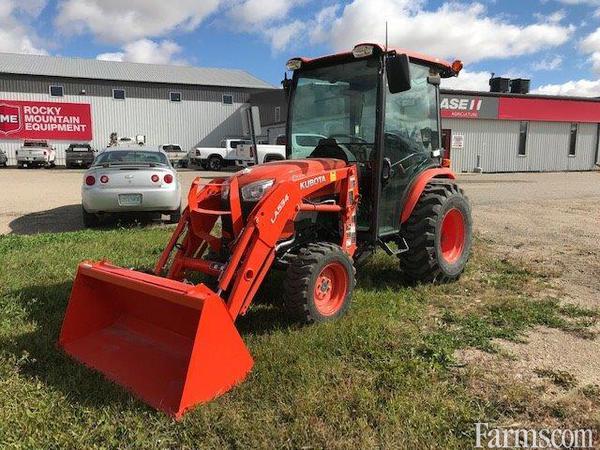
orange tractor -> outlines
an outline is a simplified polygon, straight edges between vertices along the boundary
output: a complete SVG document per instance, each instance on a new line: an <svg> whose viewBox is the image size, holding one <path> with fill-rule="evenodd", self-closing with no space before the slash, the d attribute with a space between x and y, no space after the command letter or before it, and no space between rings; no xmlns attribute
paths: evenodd
<svg viewBox="0 0 600 450"><path fill-rule="evenodd" d="M409 280L442 283L456 279L465 267L471 248L471 210L440 150L439 78L456 76L463 66L403 50L388 50L373 44L359 44L350 52L315 59L295 58L287 63L294 78L283 82L289 101L287 128L287 160L264 164L203 184L197 179L190 188L186 210L151 274L117 267L106 262L80 263L58 343L66 353L125 387L152 406L177 418L195 404L209 401L243 380L254 363L235 326L235 318L246 313L266 275L273 269L285 269L286 309L301 321L318 322L339 318L348 310L355 281L355 268L378 248L399 258L399 268ZM211 281L190 283L200 273Z"/></svg>

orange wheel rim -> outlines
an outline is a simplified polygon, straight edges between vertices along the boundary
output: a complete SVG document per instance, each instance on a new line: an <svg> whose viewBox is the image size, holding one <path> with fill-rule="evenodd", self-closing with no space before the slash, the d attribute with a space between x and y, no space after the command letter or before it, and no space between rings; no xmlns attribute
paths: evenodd
<svg viewBox="0 0 600 450"><path fill-rule="evenodd" d="M459 260L463 253L466 239L464 216L460 210L453 208L446 213L443 219L441 229L441 251L443 259L447 262L451 264L455 263Z"/></svg>
<svg viewBox="0 0 600 450"><path fill-rule="evenodd" d="M347 272L343 264L336 262L332 262L324 267L318 275L314 289L314 300L315 306L319 313L324 316L330 316L335 314L339 311L343 304L348 291L348 286L349 282Z"/></svg>

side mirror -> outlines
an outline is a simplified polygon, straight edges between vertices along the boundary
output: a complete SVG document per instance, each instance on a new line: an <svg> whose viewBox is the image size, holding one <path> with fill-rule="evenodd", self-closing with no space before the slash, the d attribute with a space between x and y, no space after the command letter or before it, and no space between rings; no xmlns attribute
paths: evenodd
<svg viewBox="0 0 600 450"><path fill-rule="evenodd" d="M390 93L394 94L407 91L411 89L410 69L409 58L407 54L394 54L396 55L386 57L386 68L387 80Z"/></svg>

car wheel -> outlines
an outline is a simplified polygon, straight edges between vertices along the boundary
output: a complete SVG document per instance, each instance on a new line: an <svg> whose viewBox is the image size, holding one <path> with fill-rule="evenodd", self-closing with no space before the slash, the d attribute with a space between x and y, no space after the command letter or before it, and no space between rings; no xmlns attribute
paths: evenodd
<svg viewBox="0 0 600 450"><path fill-rule="evenodd" d="M221 157L219 156L211 156L208 161L208 168L212 171L220 171L223 165L223 161Z"/></svg>
<svg viewBox="0 0 600 450"><path fill-rule="evenodd" d="M82 215L84 226L87 228L92 228L98 226L99 222L98 216L95 214L87 212L82 206Z"/></svg>
<svg viewBox="0 0 600 450"><path fill-rule="evenodd" d="M179 222L181 218L181 208L178 209L172 212L170 212L169 216L169 223L173 223L174 224L179 223Z"/></svg>

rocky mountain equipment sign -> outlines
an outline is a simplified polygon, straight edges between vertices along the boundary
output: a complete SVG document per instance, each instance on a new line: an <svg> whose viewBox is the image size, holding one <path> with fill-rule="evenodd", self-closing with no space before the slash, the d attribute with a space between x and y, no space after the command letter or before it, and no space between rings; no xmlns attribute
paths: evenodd
<svg viewBox="0 0 600 450"><path fill-rule="evenodd" d="M4 100L0 100L0 139L37 139L75 141L92 141L92 124L90 104Z"/></svg>

